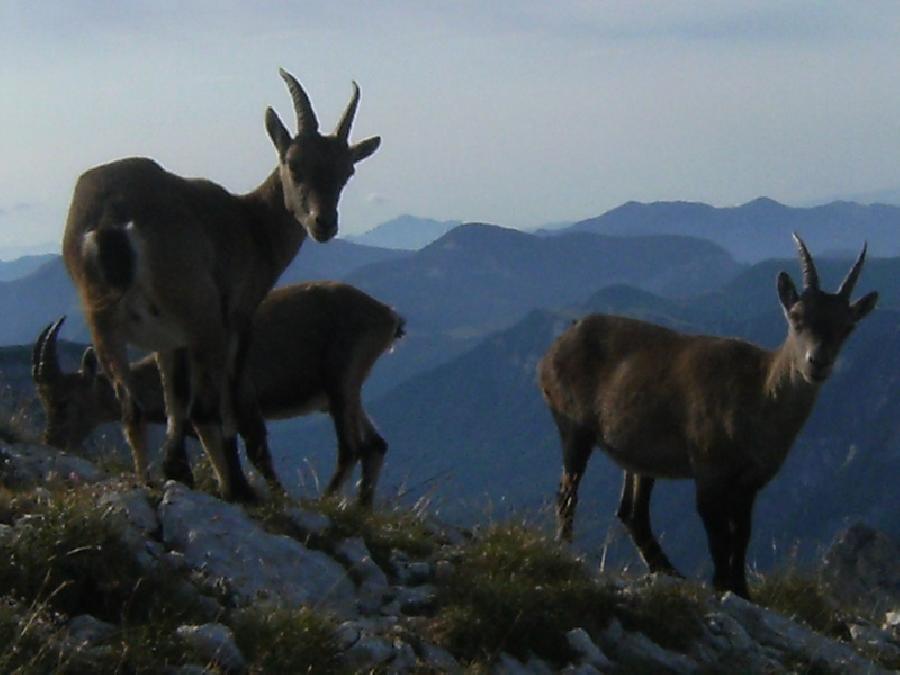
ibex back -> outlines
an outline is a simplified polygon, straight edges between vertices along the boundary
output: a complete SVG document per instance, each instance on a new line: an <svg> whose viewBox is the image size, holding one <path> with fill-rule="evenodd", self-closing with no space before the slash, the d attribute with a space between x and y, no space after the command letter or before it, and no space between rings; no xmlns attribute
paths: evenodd
<svg viewBox="0 0 900 675"><path fill-rule="evenodd" d="M64 235L63 252L66 266L79 292L99 362L114 384L139 479L147 479L147 462L142 429L142 404L132 383L125 347L130 343L155 353L163 383L167 420L167 454L183 435L189 417L213 466L224 497L253 498L242 474L230 472L225 448L232 445L237 431L232 394L240 376L253 312L309 234L323 243L333 237L338 229L337 201L357 162L373 153L381 141L376 137L349 146L348 137L360 94L354 83L354 94L334 134L323 137L305 91L289 73L281 72L294 101L299 133L292 138L271 108L266 111L266 128L277 151L278 166L255 191L237 196L204 179L186 179L167 172L150 159L130 158L95 168L82 175L76 185Z"/></svg>
<svg viewBox="0 0 900 675"><path fill-rule="evenodd" d="M539 365L539 381L562 440L563 470L557 505L560 538L571 539L578 489L593 447L597 444L626 471L618 513L650 570L677 573L651 533L649 504L655 478L693 478L696 484L697 507L704 524L715 568L714 586L746 596L745 557L750 536L752 508L757 492L776 474L811 410L821 383L828 377L842 345L857 323L874 308L878 295L873 292L852 304L849 299L865 259L865 247L836 295L821 291L814 263L804 243L794 235L804 271L804 289L799 295L787 273L779 273L776 286L789 331L782 347L770 352L741 340L681 334L653 324L616 316L592 315L576 323L556 340Z"/></svg>

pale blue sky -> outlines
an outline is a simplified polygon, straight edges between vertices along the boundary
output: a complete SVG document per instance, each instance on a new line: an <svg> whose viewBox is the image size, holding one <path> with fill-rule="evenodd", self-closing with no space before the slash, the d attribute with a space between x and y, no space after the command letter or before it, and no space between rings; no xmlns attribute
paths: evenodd
<svg viewBox="0 0 900 675"><path fill-rule="evenodd" d="M540 2L428 1L370 2L35 2L0 0L0 246L58 240L75 177L89 166L132 154L152 156L175 173L206 176L237 192L252 189L274 166L274 152L262 126L265 105L273 105L287 123L294 121L289 98L276 71L280 65L294 73L308 90L324 127L331 128L349 96L351 79L359 81L363 93L353 137L381 134L383 148L361 166L342 197L342 232L357 233L402 212L443 219L480 220L521 227L594 216L627 200L688 199L722 205L740 203L764 194L788 203L807 203L832 196L900 188L900 2Z"/></svg>

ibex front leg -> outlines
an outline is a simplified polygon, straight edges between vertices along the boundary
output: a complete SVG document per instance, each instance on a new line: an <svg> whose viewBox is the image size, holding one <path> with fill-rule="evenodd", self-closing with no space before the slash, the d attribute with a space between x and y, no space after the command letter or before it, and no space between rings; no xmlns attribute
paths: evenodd
<svg viewBox="0 0 900 675"><path fill-rule="evenodd" d="M377 431L372 423L360 406L359 411L363 437L360 446L362 473L358 499L361 506L368 508L372 506L375 491L388 447L387 443Z"/></svg>
<svg viewBox="0 0 900 675"><path fill-rule="evenodd" d="M229 392L229 385L227 348L223 340L212 339L201 348L192 348L190 352L190 373L192 399L189 409L190 418L213 467L223 498L230 500L238 499L251 500L256 497L233 458L229 460L229 453L234 453L236 427Z"/></svg>

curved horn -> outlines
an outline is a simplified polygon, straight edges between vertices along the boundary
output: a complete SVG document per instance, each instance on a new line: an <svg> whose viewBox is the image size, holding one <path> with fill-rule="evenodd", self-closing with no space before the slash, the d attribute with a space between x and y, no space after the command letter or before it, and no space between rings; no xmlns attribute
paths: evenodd
<svg viewBox="0 0 900 675"><path fill-rule="evenodd" d="M42 330L34 344L32 350L32 377L37 382L42 381L41 360L41 354L47 335L54 324L49 324Z"/></svg>
<svg viewBox="0 0 900 675"><path fill-rule="evenodd" d="M360 90L356 82L353 80L353 93L349 102L335 130L335 136L344 142L348 141L350 132L360 98Z"/></svg>
<svg viewBox="0 0 900 675"><path fill-rule="evenodd" d="M318 131L318 122L307 95L297 80L290 73L279 67L279 72L286 84L291 95L297 118L297 135L315 135Z"/></svg>
<svg viewBox="0 0 900 675"><path fill-rule="evenodd" d="M803 273L804 285L805 288L819 289L819 278L811 255L802 239L795 233L792 234L793 238L797 247Z"/></svg>
<svg viewBox="0 0 900 675"><path fill-rule="evenodd" d="M856 261L844 280L839 287L838 294L849 300L851 294L857 281L866 257L867 247L867 241L863 247Z"/></svg>
<svg viewBox="0 0 900 675"><path fill-rule="evenodd" d="M57 377L61 374L57 352L57 340L58 334L66 318L62 316L45 330L39 339L40 343L39 355L37 367L37 379L42 382L48 382Z"/></svg>

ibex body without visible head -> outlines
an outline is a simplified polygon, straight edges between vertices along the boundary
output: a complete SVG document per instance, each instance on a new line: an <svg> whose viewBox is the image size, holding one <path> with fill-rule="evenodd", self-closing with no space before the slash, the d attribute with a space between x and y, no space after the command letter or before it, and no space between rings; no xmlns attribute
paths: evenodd
<svg viewBox="0 0 900 675"><path fill-rule="evenodd" d="M290 285L270 292L260 305L254 318L252 337L247 358L247 372L253 390L237 399L238 430L245 439L250 460L270 482L277 483L267 446L264 420L291 417L321 410L332 415L338 441L337 469L327 488L329 493L336 492L345 482L355 462L361 461L363 469L359 498L364 505L370 505L387 445L362 407L361 388L376 359L403 333L403 321L392 309L349 285L325 282ZM91 349L86 350L79 372L63 373L59 365L55 348L61 320L43 330L33 349L33 378L47 416L46 443L63 449L78 448L97 425L121 419L120 406L108 377L99 372ZM153 356L131 364L130 375L149 422L166 423L162 382ZM173 450L165 460L183 481L191 482L190 469L181 444L168 446ZM240 470L235 457L228 461Z"/></svg>
<svg viewBox="0 0 900 675"><path fill-rule="evenodd" d="M691 478L695 481L698 510L704 523L715 568L714 586L746 596L745 557L750 536L752 507L757 493L777 472L813 406L820 385L828 376L843 344L857 323L874 308L878 294L870 293L854 303L849 298L865 259L865 247L836 295L821 290L813 261L801 239L795 237L804 272L804 289L799 294L787 273L779 273L777 287L789 330L782 347L770 352L741 340L681 334L653 324L616 316L592 315L576 323L555 341L539 365L539 382L562 439L563 471L557 506L561 538L570 539L579 485L593 447L599 444L626 472L618 513L650 571L676 572L651 533L649 509L654 478Z"/></svg>
<svg viewBox="0 0 900 675"><path fill-rule="evenodd" d="M253 313L308 235L325 242L336 234L338 195L353 172L354 164L373 153L380 143L376 136L351 146L347 141L360 94L354 83L354 94L333 136L322 136L308 97L294 77L282 71L297 112L298 134L292 138L272 109L266 110L266 128L278 153L278 166L258 188L246 195L233 195L205 179L186 179L167 172L149 158L125 159L89 170L77 181L64 235L63 254L66 266L78 290L100 364L115 385L139 477L146 478L147 462L141 425L143 405L127 362L126 345L132 344L155 353L163 384L167 420L167 446L177 443L189 418L210 458L224 497L252 496L241 474L231 475L225 449L236 434L232 390L238 381Z"/></svg>

